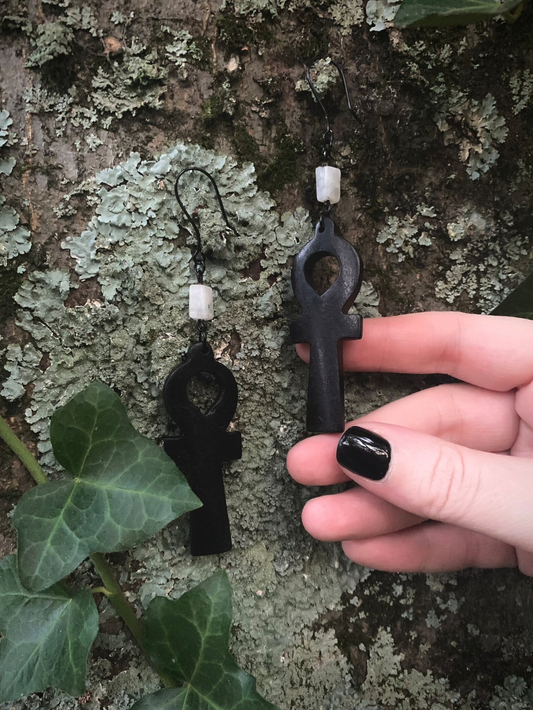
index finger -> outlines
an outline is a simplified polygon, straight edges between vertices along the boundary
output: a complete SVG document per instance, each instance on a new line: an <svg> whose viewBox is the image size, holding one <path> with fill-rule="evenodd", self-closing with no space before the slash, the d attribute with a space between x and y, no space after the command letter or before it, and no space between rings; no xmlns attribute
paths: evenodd
<svg viewBox="0 0 533 710"><path fill-rule="evenodd" d="M434 373L448 374L466 382L485 388L500 391L506 391L526 384L533 380L533 323L524 319L500 316L475 315L456 312L427 312L364 320L362 340L346 340L343 344L344 370L375 371L425 374ZM298 349L303 359L308 360L308 352L301 345Z"/></svg>

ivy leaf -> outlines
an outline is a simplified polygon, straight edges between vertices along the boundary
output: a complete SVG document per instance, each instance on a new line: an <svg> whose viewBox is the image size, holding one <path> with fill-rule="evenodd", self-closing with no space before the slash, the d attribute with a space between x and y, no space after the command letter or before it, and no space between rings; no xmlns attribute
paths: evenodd
<svg viewBox="0 0 533 710"><path fill-rule="evenodd" d="M522 2L521 0L404 0L394 19L394 24L399 27L416 26L434 26L467 24L487 20L510 11Z"/></svg>
<svg viewBox="0 0 533 710"><path fill-rule="evenodd" d="M498 315L511 316L529 319L533 319L533 274L531 274L515 289L505 298L503 302L492 311L491 315Z"/></svg>
<svg viewBox="0 0 533 710"><path fill-rule="evenodd" d="M256 692L254 677L239 668L228 650L232 615L231 587L227 574L221 570L176 600L157 597L150 603L145 616L145 642L155 666L164 671L184 687L173 689L166 689L142 699L133 706L132 710L276 710L275 706L265 700Z"/></svg>
<svg viewBox="0 0 533 710"><path fill-rule="evenodd" d="M92 552L119 552L144 541L185 512L200 507L201 503L190 489L184 477L160 447L135 431L118 396L102 382L94 382L53 414L50 435L56 459L74 477L38 486L23 496L15 511L13 523L18 532L18 551L19 571L22 582L27 588L36 591L45 589L71 572Z"/></svg>
<svg viewBox="0 0 533 710"><path fill-rule="evenodd" d="M17 699L21 696L53 687L58 688L74 696L84 693L87 656L98 631L98 613L91 593L85 590L72 595L64 585L55 585L40 593L29 592L22 585L17 571L16 556L12 554L0 561L0 632L4 635L0 645L0 702Z"/></svg>
<svg viewBox="0 0 533 710"><path fill-rule="evenodd" d="M177 689L173 688L167 688L156 693L146 696L132 706L131 710L185 710L192 707L184 703L185 688L181 688ZM214 706L204 704L198 704L194 710L206 710Z"/></svg>

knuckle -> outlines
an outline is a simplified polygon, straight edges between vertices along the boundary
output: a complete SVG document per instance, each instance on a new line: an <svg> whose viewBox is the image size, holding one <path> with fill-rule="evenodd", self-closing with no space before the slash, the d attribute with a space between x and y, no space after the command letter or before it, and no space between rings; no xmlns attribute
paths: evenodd
<svg viewBox="0 0 533 710"><path fill-rule="evenodd" d="M435 354L438 365L439 371L445 372L449 372L460 359L460 355L462 350L463 335L462 322L460 318L453 316L448 319L448 326L447 337L443 342L439 336L434 340L438 343L441 343L441 350Z"/></svg>
<svg viewBox="0 0 533 710"><path fill-rule="evenodd" d="M443 444L438 450L426 484L425 497L428 515L432 519L448 522L460 523L465 513L469 508L476 493L477 485L470 477L470 472L467 479L467 473L465 461L461 449L452 445Z"/></svg>

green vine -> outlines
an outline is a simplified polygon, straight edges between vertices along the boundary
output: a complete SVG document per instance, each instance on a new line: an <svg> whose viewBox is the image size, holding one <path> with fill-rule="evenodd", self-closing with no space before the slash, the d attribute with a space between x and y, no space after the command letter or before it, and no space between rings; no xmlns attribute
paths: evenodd
<svg viewBox="0 0 533 710"><path fill-rule="evenodd" d="M0 417L0 437L11 449L27 469L37 484L44 484L48 482L48 478L38 463L29 450L17 436L12 431L4 419Z"/></svg>

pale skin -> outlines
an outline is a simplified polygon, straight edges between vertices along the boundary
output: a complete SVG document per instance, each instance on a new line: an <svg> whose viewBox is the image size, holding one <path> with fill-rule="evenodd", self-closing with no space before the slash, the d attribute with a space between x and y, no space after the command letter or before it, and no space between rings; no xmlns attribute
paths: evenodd
<svg viewBox="0 0 533 710"><path fill-rule="evenodd" d="M293 478L304 485L317 486L353 481L359 485L343 492L313 499L305 505L302 515L303 526L314 538L329 542L340 541L348 558L367 567L394 572L441 572L473 567L485 568L518 567L525 574L533 577L533 322L514 318L470 315L452 312L433 312L366 320L362 341L344 341L344 370L416 373L447 373L463 382L430 388L391 403L347 425L359 425L384 437L391 445L391 465L382 481L371 481L340 467L335 456L340 434L316 435L300 442L289 451L286 465ZM296 347L304 361L308 356L308 346Z"/></svg>

